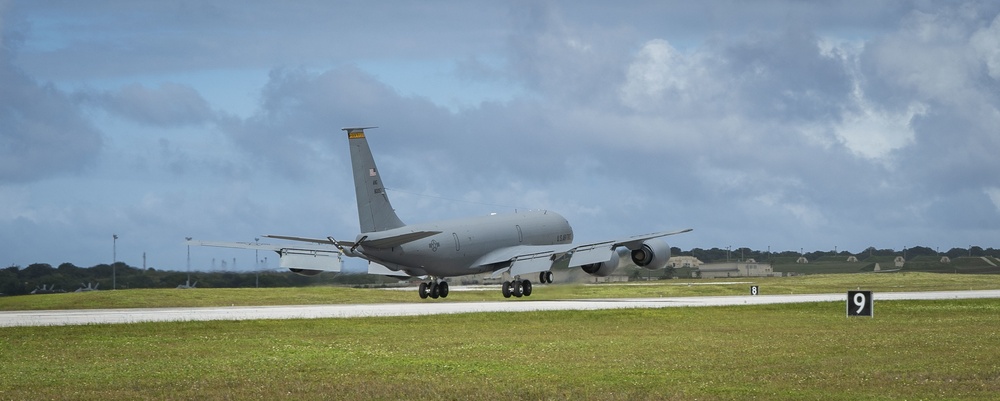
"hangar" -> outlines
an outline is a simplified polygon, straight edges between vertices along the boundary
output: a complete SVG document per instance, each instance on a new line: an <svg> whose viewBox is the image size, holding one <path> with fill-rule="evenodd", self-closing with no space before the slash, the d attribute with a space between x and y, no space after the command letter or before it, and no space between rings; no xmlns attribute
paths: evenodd
<svg viewBox="0 0 1000 401"><path fill-rule="evenodd" d="M783 274L779 272L774 272L770 263L758 263L752 259L747 259L746 261L742 261L723 263L718 263L702 264L692 271L692 278L717 278L740 277L779 277Z"/></svg>

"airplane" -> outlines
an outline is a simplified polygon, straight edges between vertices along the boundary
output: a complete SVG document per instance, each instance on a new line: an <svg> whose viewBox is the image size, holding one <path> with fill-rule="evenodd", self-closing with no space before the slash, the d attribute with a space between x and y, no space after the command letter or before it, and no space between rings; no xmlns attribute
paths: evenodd
<svg viewBox="0 0 1000 401"><path fill-rule="evenodd" d="M95 285L92 283L87 282L85 286L84 287L84 283L81 283L81 288L79 288L74 292L84 292L97 291L99 286L99 282Z"/></svg>
<svg viewBox="0 0 1000 401"><path fill-rule="evenodd" d="M188 280L183 284L181 284L176 287L176 289L195 289L197 284L196 280L193 285L188 278Z"/></svg>
<svg viewBox="0 0 1000 401"><path fill-rule="evenodd" d="M397 277L429 277L429 281L419 283L418 294L421 298L447 298L450 286L444 278L492 272L493 277L504 276L500 292L506 298L532 295L532 278L537 277L538 283L552 283L552 268L581 268L585 273L602 277L607 276L620 267L630 263L653 271L667 266L670 256L670 247L662 237L689 232L693 229L654 233L573 246L574 232L569 222L556 212L545 210L526 211L408 225L400 220L390 202L380 170L376 165L364 131L378 127L344 127L348 137L360 227L360 232L353 241L337 241L333 237L317 238L277 235L265 235L270 238L334 247L344 255L368 260L368 273ZM315 263L311 269L299 269L299 274L317 274L322 270L339 271Z"/></svg>

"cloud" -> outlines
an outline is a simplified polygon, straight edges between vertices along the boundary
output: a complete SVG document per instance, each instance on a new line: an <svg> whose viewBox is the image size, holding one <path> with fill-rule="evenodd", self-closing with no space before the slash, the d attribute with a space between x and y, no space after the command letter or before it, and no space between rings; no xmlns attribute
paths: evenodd
<svg viewBox="0 0 1000 401"><path fill-rule="evenodd" d="M275 69L270 74L270 79L261 92L260 109L247 119L230 119L222 123L222 128L238 147L248 152L256 159L266 161L270 167L284 176L301 178L303 174L328 170L339 159L340 154L330 155L329 148L335 148L334 139L340 139L344 126L367 126L376 125L393 127L407 135L417 136L414 131L429 131L441 126L448 120L449 112L422 98L406 98L368 74L353 66L345 66L318 73L303 69Z"/></svg>
<svg viewBox="0 0 1000 401"><path fill-rule="evenodd" d="M643 45L627 68L625 81L619 90L623 105L637 111L659 111L670 106L664 103L669 99L676 103L689 104L693 101L695 96L708 99L718 93L715 87L703 84L710 81L700 75L705 70L697 60L690 60L674 48L668 41L661 39L653 39Z"/></svg>
<svg viewBox="0 0 1000 401"><path fill-rule="evenodd" d="M980 29L975 32L971 38L971 45L978 53L985 63L989 75L995 80L1000 81L1000 14L992 22L989 27Z"/></svg>
<svg viewBox="0 0 1000 401"><path fill-rule="evenodd" d="M990 200L996 208L998 213L1000 213L1000 187L989 187L984 189L985 194L986 193Z"/></svg>
<svg viewBox="0 0 1000 401"><path fill-rule="evenodd" d="M0 183L27 182L66 173L80 172L95 160L102 148L102 137L100 132L81 112L78 105L69 96L52 85L38 83L12 64L15 45L6 31L0 51L0 130Z"/></svg>
<svg viewBox="0 0 1000 401"><path fill-rule="evenodd" d="M90 101L109 111L131 120L160 127L168 127L203 124L214 120L216 116L204 98L193 87L174 83L163 83L157 88L149 88L139 83L126 85L117 91L95 92L82 92L77 96L86 101Z"/></svg>
<svg viewBox="0 0 1000 401"><path fill-rule="evenodd" d="M912 144L915 140L912 124L913 120L927 113L927 107L920 103L913 103L906 110L896 113L886 111L870 103L858 87L853 99L855 103L853 109L844 113L841 122L835 126L835 134L851 152L866 159L881 162L888 166L892 166L891 153L896 150Z"/></svg>

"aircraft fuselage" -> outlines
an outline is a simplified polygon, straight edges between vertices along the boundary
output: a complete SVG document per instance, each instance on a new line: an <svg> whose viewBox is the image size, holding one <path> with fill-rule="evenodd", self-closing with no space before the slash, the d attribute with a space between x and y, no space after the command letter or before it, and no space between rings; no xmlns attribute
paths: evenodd
<svg viewBox="0 0 1000 401"><path fill-rule="evenodd" d="M475 266L475 262L488 253L498 249L522 245L550 245L572 243L573 231L567 220L557 213L550 211L529 211L510 214L500 214L422 224L409 225L391 230L360 234L357 241L362 243L365 236L374 235L385 237L397 236L419 231L440 232L431 236L389 248L376 248L359 246L359 250L369 259L380 263L394 270L402 270L412 275L426 275L446 277L488 272L494 270L494 266Z"/></svg>

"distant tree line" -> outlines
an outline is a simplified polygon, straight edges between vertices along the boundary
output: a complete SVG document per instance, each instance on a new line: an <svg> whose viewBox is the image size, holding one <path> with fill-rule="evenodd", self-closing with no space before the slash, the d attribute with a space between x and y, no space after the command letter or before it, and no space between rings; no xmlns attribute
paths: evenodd
<svg viewBox="0 0 1000 401"><path fill-rule="evenodd" d="M43 263L32 264L24 268L12 266L0 270L0 295L24 295L42 287L59 292L72 292L88 286L102 290L110 289L114 286L119 289L152 288L174 288L187 283L189 273L178 271L158 270L151 268L145 270L129 266L121 261L113 265L101 264L89 268L79 267L69 263L64 263L56 267ZM360 274L322 274L312 277L301 276L287 271L239 272L190 272L190 282L200 288L298 287L304 286L337 284L344 285L355 285L378 284L384 282L384 278Z"/></svg>
<svg viewBox="0 0 1000 401"><path fill-rule="evenodd" d="M86 268L64 263L56 267L43 263L32 264L24 268L12 266L0 270L0 295L23 295L44 287L49 290L71 292L87 286L101 290L116 288L122 289L139 288L174 288L188 282L188 272L137 268L117 261L114 265L102 264ZM745 247L736 249L714 248L708 249L694 248L686 252L676 247L670 248L674 256L693 256L706 263L753 259L759 262L766 262L775 258L797 258L801 255L812 261L825 256L849 257L854 255L860 260L870 257L904 256L908 259L920 256L976 257L1000 255L1000 250L975 246L968 248L954 248L942 253L928 247L916 246L901 250L868 248L859 252L839 251L816 251L804 253L793 251L780 251L770 252L750 249ZM296 287L318 285L378 285L396 280L364 274L322 274L311 277L301 276L290 272L267 271L263 272L190 272L191 283L204 288Z"/></svg>
<svg viewBox="0 0 1000 401"><path fill-rule="evenodd" d="M902 250L867 248L859 252L850 252L845 250L835 251L815 251L802 253L798 251L769 251L753 250L745 247L732 249L718 248L705 249L695 248L685 252L675 247L671 248L672 255L693 256L706 263L710 263L753 259L759 262L764 262L776 258L786 258L803 256L810 260L815 260L825 256L839 256L845 259L851 256L855 256L860 260L870 257L891 256L905 256L907 259L920 256L946 256L950 258L991 256L1000 255L1000 250L992 248L984 248L977 246L969 248L954 248L942 253L928 247L920 246L913 246Z"/></svg>

